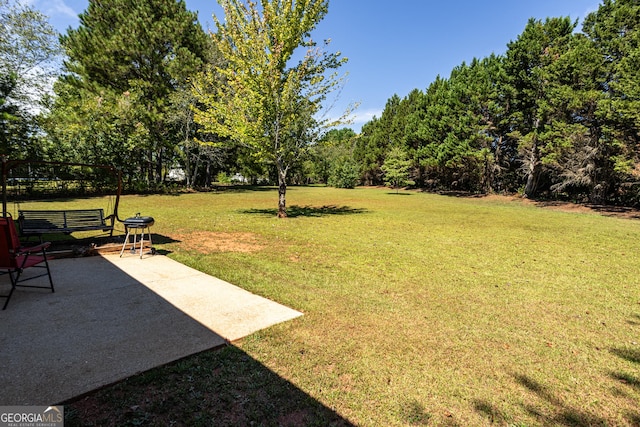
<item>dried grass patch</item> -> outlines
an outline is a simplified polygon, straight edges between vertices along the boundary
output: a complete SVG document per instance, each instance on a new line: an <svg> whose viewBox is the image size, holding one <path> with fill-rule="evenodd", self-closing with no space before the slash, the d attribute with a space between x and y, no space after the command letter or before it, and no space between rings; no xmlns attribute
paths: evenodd
<svg viewBox="0 0 640 427"><path fill-rule="evenodd" d="M250 253L259 251L265 248L266 245L259 236L253 233L241 232L222 232L200 231L195 231L190 233L175 235L174 238L180 241L179 246L183 249L191 251L196 251L205 254L220 252L231 252Z"/></svg>

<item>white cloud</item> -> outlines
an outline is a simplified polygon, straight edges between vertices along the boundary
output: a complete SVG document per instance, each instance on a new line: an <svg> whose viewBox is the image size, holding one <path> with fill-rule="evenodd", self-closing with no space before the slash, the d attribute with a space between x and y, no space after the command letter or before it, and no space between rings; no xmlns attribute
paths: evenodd
<svg viewBox="0 0 640 427"><path fill-rule="evenodd" d="M378 109L369 109L365 110L356 110L349 116L350 122L343 125L338 126L338 128L347 127L353 129L357 133L361 132L362 125L372 120L374 116L378 118L382 115L382 110ZM330 122L338 119L332 116Z"/></svg>
<svg viewBox="0 0 640 427"><path fill-rule="evenodd" d="M594 12L597 12L600 6L600 4L596 4L586 8L581 16L579 16L579 24L576 29L576 33L577 32L581 31L585 18L590 14Z"/></svg>
<svg viewBox="0 0 640 427"><path fill-rule="evenodd" d="M75 11L62 0L35 0L33 4L49 16L54 16L61 17L77 19L78 12Z"/></svg>
<svg viewBox="0 0 640 427"><path fill-rule="evenodd" d="M23 4L41 12L48 18L50 24L59 32L64 32L69 26L76 27L79 21L78 16L81 11L77 11L63 0L18 0Z"/></svg>
<svg viewBox="0 0 640 427"><path fill-rule="evenodd" d="M353 124L362 124L366 123L370 121L375 117L379 118L382 114L382 110L378 109L370 109L361 111L356 110L353 115Z"/></svg>

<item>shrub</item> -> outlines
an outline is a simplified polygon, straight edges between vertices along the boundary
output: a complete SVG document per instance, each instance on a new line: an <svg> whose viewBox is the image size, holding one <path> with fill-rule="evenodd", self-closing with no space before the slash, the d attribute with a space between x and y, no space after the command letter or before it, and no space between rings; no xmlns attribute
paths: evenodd
<svg viewBox="0 0 640 427"><path fill-rule="evenodd" d="M338 188L355 188L359 181L359 169L357 163L352 159L347 157L343 157L336 160L336 161L331 169L331 173L328 181L328 185Z"/></svg>

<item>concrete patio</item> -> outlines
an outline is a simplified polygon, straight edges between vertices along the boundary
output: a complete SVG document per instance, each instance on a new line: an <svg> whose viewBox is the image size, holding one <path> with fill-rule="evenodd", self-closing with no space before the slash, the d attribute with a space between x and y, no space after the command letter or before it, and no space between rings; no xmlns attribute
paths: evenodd
<svg viewBox="0 0 640 427"><path fill-rule="evenodd" d="M0 311L0 382L2 389L0 405L45 405L56 404L152 368L238 339L264 328L298 317L301 313L243 290L216 278L197 271L161 255L139 257L132 255L107 255L81 258L56 259L50 262L56 292L18 288L5 311ZM6 293L8 280L7 275L0 277L0 292Z"/></svg>

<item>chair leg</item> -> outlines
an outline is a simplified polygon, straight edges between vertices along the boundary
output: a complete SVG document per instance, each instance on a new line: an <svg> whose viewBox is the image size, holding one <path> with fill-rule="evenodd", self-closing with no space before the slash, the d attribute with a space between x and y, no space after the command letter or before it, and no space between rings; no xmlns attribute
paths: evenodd
<svg viewBox="0 0 640 427"><path fill-rule="evenodd" d="M11 270L9 270L8 273L10 277L11 285L11 289L8 295L4 296L2 296L2 298L6 298L6 300L3 306L2 310L5 310L8 305L10 298L11 300L12 295L16 288L16 282L17 278L15 279L14 280L13 274Z"/></svg>
<svg viewBox="0 0 640 427"><path fill-rule="evenodd" d="M24 270L25 270L24 266L26 265L27 258L24 258L23 265L15 270L16 275L14 279L12 272L10 271L9 273L12 280L12 290L9 296L12 294L16 287L22 287L44 289L51 289L52 293L55 293L55 289L54 287L47 256L45 248L41 251L43 259L45 266L37 265L31 267L38 268L46 268L46 272L35 276L32 276L22 280L22 282L34 279L41 277L47 276L49 281L49 286L29 285L24 285L18 284L21 282L20 277ZM5 304L5 308L8 303L8 299Z"/></svg>
<svg viewBox="0 0 640 427"><path fill-rule="evenodd" d="M52 293L55 293L55 291L53 283L47 256L45 250L42 251L44 252L42 252L46 268L50 285L50 287L52 291Z"/></svg>

